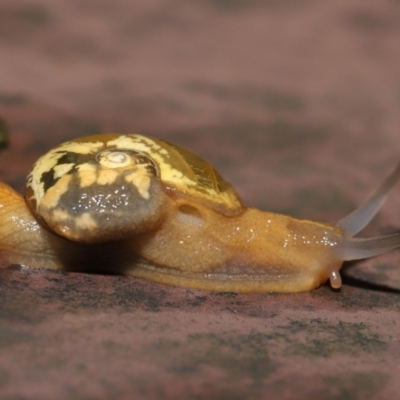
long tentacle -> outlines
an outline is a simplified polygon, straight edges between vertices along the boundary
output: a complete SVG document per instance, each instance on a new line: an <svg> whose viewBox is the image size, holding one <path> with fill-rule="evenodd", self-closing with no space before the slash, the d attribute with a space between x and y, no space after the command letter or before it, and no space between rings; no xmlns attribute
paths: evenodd
<svg viewBox="0 0 400 400"><path fill-rule="evenodd" d="M367 239L349 238L344 238L343 241L339 242L336 251L338 258L344 261L355 260L372 257L400 247L400 232L395 234Z"/></svg>
<svg viewBox="0 0 400 400"><path fill-rule="evenodd" d="M363 229L370 222L386 199L393 188L400 180L400 162L396 168L382 184L374 194L363 204L358 208L336 224L342 229L346 237L352 237Z"/></svg>

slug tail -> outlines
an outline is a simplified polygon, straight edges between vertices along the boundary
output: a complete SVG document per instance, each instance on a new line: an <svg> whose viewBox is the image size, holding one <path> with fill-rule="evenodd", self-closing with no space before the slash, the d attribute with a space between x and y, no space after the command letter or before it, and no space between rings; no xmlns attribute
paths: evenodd
<svg viewBox="0 0 400 400"><path fill-rule="evenodd" d="M346 237L351 237L355 235L368 225L370 221L371 221L387 198L393 188L400 180L400 162L395 169L372 196L363 204L343 219L337 224L342 230ZM377 238L376 240L380 243L383 238Z"/></svg>

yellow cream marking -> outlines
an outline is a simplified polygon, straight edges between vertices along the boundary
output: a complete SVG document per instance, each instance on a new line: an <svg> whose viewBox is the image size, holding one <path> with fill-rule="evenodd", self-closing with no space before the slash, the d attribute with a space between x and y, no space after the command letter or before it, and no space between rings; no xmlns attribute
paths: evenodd
<svg viewBox="0 0 400 400"><path fill-rule="evenodd" d="M27 185L31 187L38 204L44 195L44 183L40 181L44 174L54 169L56 174L60 174L63 166L57 166L59 159L63 157L68 152L72 152L82 154L97 153L104 144L100 142L87 143L73 142L66 142L56 148L51 150L37 161L27 179Z"/></svg>
<svg viewBox="0 0 400 400"><path fill-rule="evenodd" d="M138 189L139 192L141 196L147 200L150 197L149 192L150 183L150 179L148 176L147 179L142 179L137 183L135 185Z"/></svg>
<svg viewBox="0 0 400 400"><path fill-rule="evenodd" d="M102 185L111 184L115 183L116 180L119 174L117 171L113 170L100 170L97 179L97 184Z"/></svg>
<svg viewBox="0 0 400 400"><path fill-rule="evenodd" d="M44 196L41 199L39 204L38 202L38 208L43 206L47 208L52 208L57 207L61 196L66 193L69 188L70 180L71 182L72 176L70 175L64 175L55 185L48 189Z"/></svg>
<svg viewBox="0 0 400 400"><path fill-rule="evenodd" d="M55 209L52 213L52 220L54 221L61 222L66 220L71 219L71 217L69 213L63 210L57 209Z"/></svg>
<svg viewBox="0 0 400 400"><path fill-rule="evenodd" d="M90 186L96 182L97 178L97 172L99 168L99 167L93 164L87 163L85 163L78 166L77 167L79 180L80 182L80 187L83 188Z"/></svg>
<svg viewBox="0 0 400 400"><path fill-rule="evenodd" d="M51 170L57 163L59 159L64 154L58 154L51 152L46 155L40 158L35 164L33 169L29 175L28 174L27 185L30 186L33 192L38 205L44 194L44 183L40 180L43 174Z"/></svg>
<svg viewBox="0 0 400 400"><path fill-rule="evenodd" d="M89 187L95 183L97 179L97 175L96 172L84 170L78 172L79 182L81 188Z"/></svg>
<svg viewBox="0 0 400 400"><path fill-rule="evenodd" d="M96 228L98 226L96 222L88 212L84 213L79 217L77 217L75 221L75 225L80 229L92 230Z"/></svg>
<svg viewBox="0 0 400 400"><path fill-rule="evenodd" d="M69 164L65 164L57 165L53 168L54 172L54 178L59 178L71 171L75 165L72 163Z"/></svg>
<svg viewBox="0 0 400 400"><path fill-rule="evenodd" d="M84 163L77 166L76 165L76 169L79 171L94 171L94 172L98 170L100 168L94 164L88 163Z"/></svg>
<svg viewBox="0 0 400 400"><path fill-rule="evenodd" d="M117 138L107 142L107 146L115 146L119 149L123 149L136 150L140 151L140 144L147 144L146 148L148 153L150 147L157 151L161 150L163 148L154 141L146 137L139 135L122 135Z"/></svg>
<svg viewBox="0 0 400 400"><path fill-rule="evenodd" d="M98 152L100 148L104 145L102 142L67 142L62 144L57 148L51 151L52 152L57 151L62 151L75 153L80 154L87 154L94 153Z"/></svg>
<svg viewBox="0 0 400 400"><path fill-rule="evenodd" d="M146 169L145 168L141 168L137 170L130 173L125 176L125 180L129 183L135 185L139 193L143 198L148 199L150 198L149 192L150 182L150 178Z"/></svg>

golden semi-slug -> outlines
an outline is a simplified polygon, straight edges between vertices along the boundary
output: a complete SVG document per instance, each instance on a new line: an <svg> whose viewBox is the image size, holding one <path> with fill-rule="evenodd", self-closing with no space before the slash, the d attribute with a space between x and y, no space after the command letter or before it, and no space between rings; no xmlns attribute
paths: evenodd
<svg viewBox="0 0 400 400"><path fill-rule="evenodd" d="M16 264L49 269L119 273L177 286L220 291L245 292L297 292L310 290L329 280L333 288L341 287L340 269L343 261L370 257L400 246L400 234L368 239L357 239L352 237L366 226L376 213L392 188L400 179L400 164L371 198L354 212L335 225L297 219L282 215L245 207L234 190L209 163L187 149L156 139L134 134L103 134L76 139L65 143L47 153L36 162L26 181L25 199L4 183L0 183L0 255L3 265Z"/></svg>

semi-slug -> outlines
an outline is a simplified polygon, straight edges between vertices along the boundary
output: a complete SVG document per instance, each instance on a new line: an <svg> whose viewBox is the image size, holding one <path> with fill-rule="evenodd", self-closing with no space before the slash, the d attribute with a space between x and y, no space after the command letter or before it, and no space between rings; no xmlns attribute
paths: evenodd
<svg viewBox="0 0 400 400"><path fill-rule="evenodd" d="M36 162L26 181L25 199L4 183L0 183L0 255L3 265L18 264L36 268L76 271L95 271L125 274L170 285L218 291L245 292L297 292L310 290L329 280L333 289L341 286L340 269L343 261L371 257L400 246L400 233L369 239L358 239L352 237L365 227L376 213L392 188L400 179L400 164L369 200L351 214L335 225L297 219L244 206L236 192L209 163L187 149L161 140L134 134L103 134L76 139L65 143L47 153Z"/></svg>

